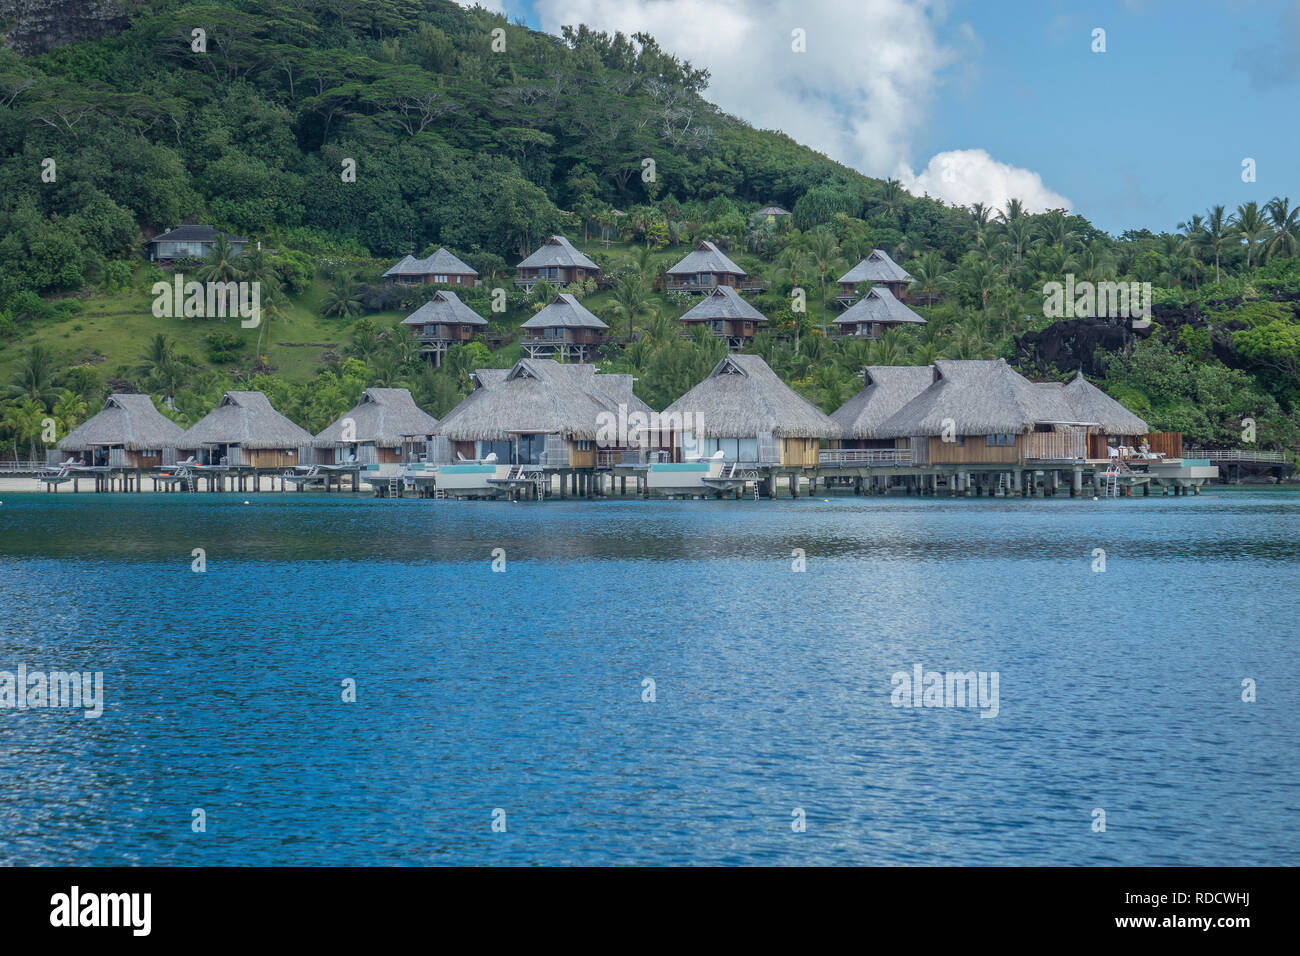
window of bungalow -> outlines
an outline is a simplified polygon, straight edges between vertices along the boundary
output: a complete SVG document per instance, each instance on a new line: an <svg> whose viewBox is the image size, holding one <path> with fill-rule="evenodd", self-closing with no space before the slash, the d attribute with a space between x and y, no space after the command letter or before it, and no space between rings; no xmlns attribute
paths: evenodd
<svg viewBox="0 0 1300 956"><path fill-rule="evenodd" d="M999 433L1001 434L991 434L986 436L986 446L1015 446L1015 434Z"/></svg>
<svg viewBox="0 0 1300 956"><path fill-rule="evenodd" d="M523 464L540 464L545 447L545 435L539 434L524 434L518 436L516 440L516 449L517 457L514 463Z"/></svg>
<svg viewBox="0 0 1300 956"><path fill-rule="evenodd" d="M434 274L434 283L441 283L445 284L448 283L448 275L440 275Z"/></svg>
<svg viewBox="0 0 1300 956"><path fill-rule="evenodd" d="M476 457L480 460L485 459L491 454L496 454L498 462L512 462L512 450L510 441L493 440L495 441L480 441L476 443Z"/></svg>

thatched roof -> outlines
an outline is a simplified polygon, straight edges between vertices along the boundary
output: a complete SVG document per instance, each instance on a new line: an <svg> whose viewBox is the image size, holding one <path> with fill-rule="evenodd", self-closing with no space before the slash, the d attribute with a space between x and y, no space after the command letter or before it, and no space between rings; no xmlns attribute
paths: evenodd
<svg viewBox="0 0 1300 956"><path fill-rule="evenodd" d="M432 434L439 422L416 405L409 391L404 388L370 388L365 391L359 404L319 433L312 442L315 447L331 447L343 444L342 435L345 421L351 420L355 442L371 442L384 447L399 447L403 435Z"/></svg>
<svg viewBox="0 0 1300 956"><path fill-rule="evenodd" d="M710 273L719 274L730 274L738 276L745 276L746 272L720 251L714 243L707 241L701 241L697 248L666 271L670 275Z"/></svg>
<svg viewBox="0 0 1300 956"><path fill-rule="evenodd" d="M840 316L834 320L834 324L841 325L868 323L902 323L925 324L926 320L901 302L885 286L873 286L863 297L851 306Z"/></svg>
<svg viewBox="0 0 1300 956"><path fill-rule="evenodd" d="M768 322L767 318L730 286L717 286L696 305L679 318L684 322L707 321L719 319L734 320L746 320L756 322Z"/></svg>
<svg viewBox="0 0 1300 956"><path fill-rule="evenodd" d="M184 430L159 412L148 395L123 393L108 396L101 411L73 430L57 443L57 449L65 451L84 451L93 447L120 446L130 451L155 450L173 447Z"/></svg>
<svg viewBox="0 0 1300 956"><path fill-rule="evenodd" d="M566 237L556 235L551 237L547 242L518 264L517 268L566 267L580 267L598 271L599 267L585 255L576 249Z"/></svg>
<svg viewBox="0 0 1300 956"><path fill-rule="evenodd" d="M876 431L885 421L931 385L934 379L934 369L930 366L871 366L863 370L865 387L829 416L844 429L844 437L854 439L874 439L880 437Z"/></svg>
<svg viewBox="0 0 1300 956"><path fill-rule="evenodd" d="M469 275L478 276L477 271L444 248L440 248L425 259L418 259L408 255L384 273L384 277L399 275L425 275L430 274Z"/></svg>
<svg viewBox="0 0 1300 956"><path fill-rule="evenodd" d="M1080 420L1094 422L1108 435L1131 435L1146 434L1150 430L1147 422L1101 390L1087 381L1080 370L1074 379L1062 387L1063 395Z"/></svg>
<svg viewBox="0 0 1300 956"><path fill-rule="evenodd" d="M874 249L870 254L837 281L841 283L855 283L867 281L879 282L884 281L890 282L913 281L913 277L901 267L883 250Z"/></svg>
<svg viewBox="0 0 1300 956"><path fill-rule="evenodd" d="M791 212L777 205L769 205L760 209L757 214L761 215L776 216L791 215Z"/></svg>
<svg viewBox="0 0 1300 956"><path fill-rule="evenodd" d="M630 376L601 376L592 365L566 365L550 359L521 359L501 380L493 373L499 370L480 370L475 374L480 386L445 416L435 431L453 441L501 441L522 433L559 434L579 440L595 440L603 413L616 411L618 402L639 401L630 396ZM642 402L637 407L648 410Z"/></svg>
<svg viewBox="0 0 1300 956"><path fill-rule="evenodd" d="M610 327L588 310L572 295L560 292L551 303L521 325L523 329L558 327L571 328L589 328L605 330Z"/></svg>
<svg viewBox="0 0 1300 956"><path fill-rule="evenodd" d="M952 421L957 435L975 435L1021 433L1029 430L1036 424L1078 424L1083 423L1059 390L1039 388L1013 370L1003 359L991 360L942 360L934 362L933 383L879 426L874 437L889 438L943 435L945 421Z"/></svg>
<svg viewBox="0 0 1300 956"><path fill-rule="evenodd" d="M735 354L724 357L705 379L667 408L663 415L690 413L696 436L707 438L744 438L767 434L785 438L841 438L841 428L811 403L786 386L759 355Z"/></svg>
<svg viewBox="0 0 1300 956"><path fill-rule="evenodd" d="M455 293L448 290L440 290L429 300L402 321L402 325L421 326L432 324L487 326L487 321L462 301Z"/></svg>
<svg viewBox="0 0 1300 956"><path fill-rule="evenodd" d="M185 432L175 443L176 447L184 449L196 449L206 445L236 444L249 449L272 449L306 447L312 444L312 435L273 409L264 393L255 391L228 391L214 410Z"/></svg>

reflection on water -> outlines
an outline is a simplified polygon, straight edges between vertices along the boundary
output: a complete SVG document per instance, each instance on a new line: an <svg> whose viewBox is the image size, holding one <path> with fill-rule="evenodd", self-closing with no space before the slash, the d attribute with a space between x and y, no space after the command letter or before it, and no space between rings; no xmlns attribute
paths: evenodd
<svg viewBox="0 0 1300 956"><path fill-rule="evenodd" d="M1296 588L1300 581L1300 494L1216 489L1199 497L1119 501L833 498L829 501L467 503L286 496L8 496L0 508L0 666L104 671L107 705L100 720L60 710L0 711L0 863L1060 863L1286 863L1294 859L1297 824ZM1000 672L1000 713L982 720L977 709L894 709L889 677L918 663L927 669ZM1257 680L1259 701L1241 702L1242 678ZM191 810L206 810L208 833L191 833ZM357 703L341 702L341 680L357 680ZM1092 810L1106 809L1107 833L1091 833ZM491 811L506 810L508 832L492 833ZM192 549L205 549L207 573L191 572ZM795 807L807 813L807 832L790 830ZM1092 572L1094 548L1106 550L1106 573ZM506 573L490 570L496 548L505 549ZM791 571L796 548L806 553L806 573ZM644 678L655 680L656 700L642 701Z"/></svg>

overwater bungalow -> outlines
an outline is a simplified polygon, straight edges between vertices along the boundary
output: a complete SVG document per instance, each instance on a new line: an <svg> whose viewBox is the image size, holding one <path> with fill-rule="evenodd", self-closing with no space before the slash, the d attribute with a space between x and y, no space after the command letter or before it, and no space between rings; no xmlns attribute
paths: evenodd
<svg viewBox="0 0 1300 956"><path fill-rule="evenodd" d="M440 289L433 297L404 319L401 324L410 329L417 336L422 353L430 358L436 367L440 365L443 357L450 346L471 341L488 326L488 321L459 299L455 292Z"/></svg>
<svg viewBox="0 0 1300 956"><path fill-rule="evenodd" d="M743 299L735 289L726 285L716 287L706 295L704 299L680 317L687 333L698 327L704 327L713 335L725 340L731 350L744 348L753 338L760 326L767 323L768 319L752 305Z"/></svg>
<svg viewBox="0 0 1300 956"><path fill-rule="evenodd" d="M109 396L100 411L60 440L47 458L52 469L41 478L50 490L70 481L75 492L82 478L92 478L95 490L112 490L115 483L123 490L141 491L141 479L148 473L154 473L156 482L157 470L175 461L175 442L183 433L183 429L159 412L147 394L118 393Z"/></svg>
<svg viewBox="0 0 1300 956"><path fill-rule="evenodd" d="M199 467L234 470L251 473L289 468L298 465L314 441L310 434L274 409L264 393L254 391L227 391L215 409L175 440L179 458L192 456Z"/></svg>
<svg viewBox="0 0 1300 956"><path fill-rule="evenodd" d="M437 490L455 496L490 496L527 487L545 495L558 474L563 495L567 479L576 494L592 493L596 470L609 470L630 451L639 452L639 442L618 426L634 414L646 419L654 413L632 393L632 376L598 374L593 365L566 365L551 359L522 359L509 370L479 370L474 377L475 389L439 422L427 461L437 466Z"/></svg>
<svg viewBox="0 0 1300 956"><path fill-rule="evenodd" d="M556 288L562 288L570 282L582 282L589 278L599 278L600 268L587 256L575 248L566 237L555 235L530 255L520 262L516 268L515 284L522 286L526 291L541 280Z"/></svg>
<svg viewBox="0 0 1300 956"><path fill-rule="evenodd" d="M744 290L761 287L760 283L746 282L747 273L722 252L712 241L701 241L694 250L666 271L667 281L664 288L669 291L709 292L718 287L725 286Z"/></svg>
<svg viewBox="0 0 1300 956"><path fill-rule="evenodd" d="M444 248L440 248L422 260L408 255L383 274L386 285L408 285L439 284L463 286L474 286L478 280L477 271Z"/></svg>
<svg viewBox="0 0 1300 956"><path fill-rule="evenodd" d="M371 482L400 474L404 460L404 448L432 440L439 421L418 407L408 389L374 387L365 390L358 405L320 432L313 440L315 463L327 467L352 467L362 472L361 478Z"/></svg>
<svg viewBox="0 0 1300 956"><path fill-rule="evenodd" d="M875 285L833 322L840 335L850 335L877 340L885 330L903 325L924 325L926 320L901 302L883 285Z"/></svg>
<svg viewBox="0 0 1300 956"><path fill-rule="evenodd" d="M860 283L871 282L874 286L882 286L890 291L897 300L905 301L908 287L915 279L881 249L875 249L838 280L837 301L846 306L852 303L856 295L856 288Z"/></svg>
<svg viewBox="0 0 1300 956"><path fill-rule="evenodd" d="M773 494L778 473L788 475L795 494L800 473L818 466L821 441L841 438L842 430L838 424L782 382L761 357L755 355L731 354L724 357L705 379L663 411L661 418L674 426L674 464L694 464L699 472L688 475L664 466L651 466L649 480L650 489L675 489L691 486L740 491L746 480L757 483L765 477ZM699 466L713 463L720 467L720 473Z"/></svg>
<svg viewBox="0 0 1300 956"><path fill-rule="evenodd" d="M609 326L587 309L572 295L560 292L553 301L520 326L525 335L522 344L529 358L556 357L582 361L593 355L598 347L606 342Z"/></svg>
<svg viewBox="0 0 1300 956"><path fill-rule="evenodd" d="M878 430L888 419L928 388L933 382L933 367L928 366L869 366L863 370L864 387L830 416L844 431L838 447L843 453L837 456L822 452L823 460L885 464L896 461L909 446L907 439L881 438Z"/></svg>

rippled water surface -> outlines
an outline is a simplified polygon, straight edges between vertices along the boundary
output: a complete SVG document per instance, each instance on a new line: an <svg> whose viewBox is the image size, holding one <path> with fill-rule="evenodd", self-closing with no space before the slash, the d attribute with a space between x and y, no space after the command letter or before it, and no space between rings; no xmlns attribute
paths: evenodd
<svg viewBox="0 0 1300 956"><path fill-rule="evenodd" d="M1213 489L1199 497L1118 501L835 498L792 501L467 503L254 495L8 495L0 506L0 669L103 671L107 702L99 720L69 710L0 709L0 862L21 864L850 863L891 864L1295 864L1300 836L1297 590L1300 585L1300 492ZM891 674L924 669L999 672L999 713L989 720L976 708L894 708ZM207 573L191 571L193 548L205 549ZM341 701L343 679L356 680L357 703ZM1258 701L1242 702L1242 679L1256 681ZM191 832L193 809L206 811L207 832ZM505 810L506 833L492 832L493 809ZM492 572L493 549L504 549L505 573ZM806 814L806 833L791 830L794 809ZM1106 811L1106 832L1092 832L1096 808ZM1093 572L1096 548L1105 550L1106 572ZM655 701L642 701L644 679L655 681ZM791 570L801 548L807 571Z"/></svg>

